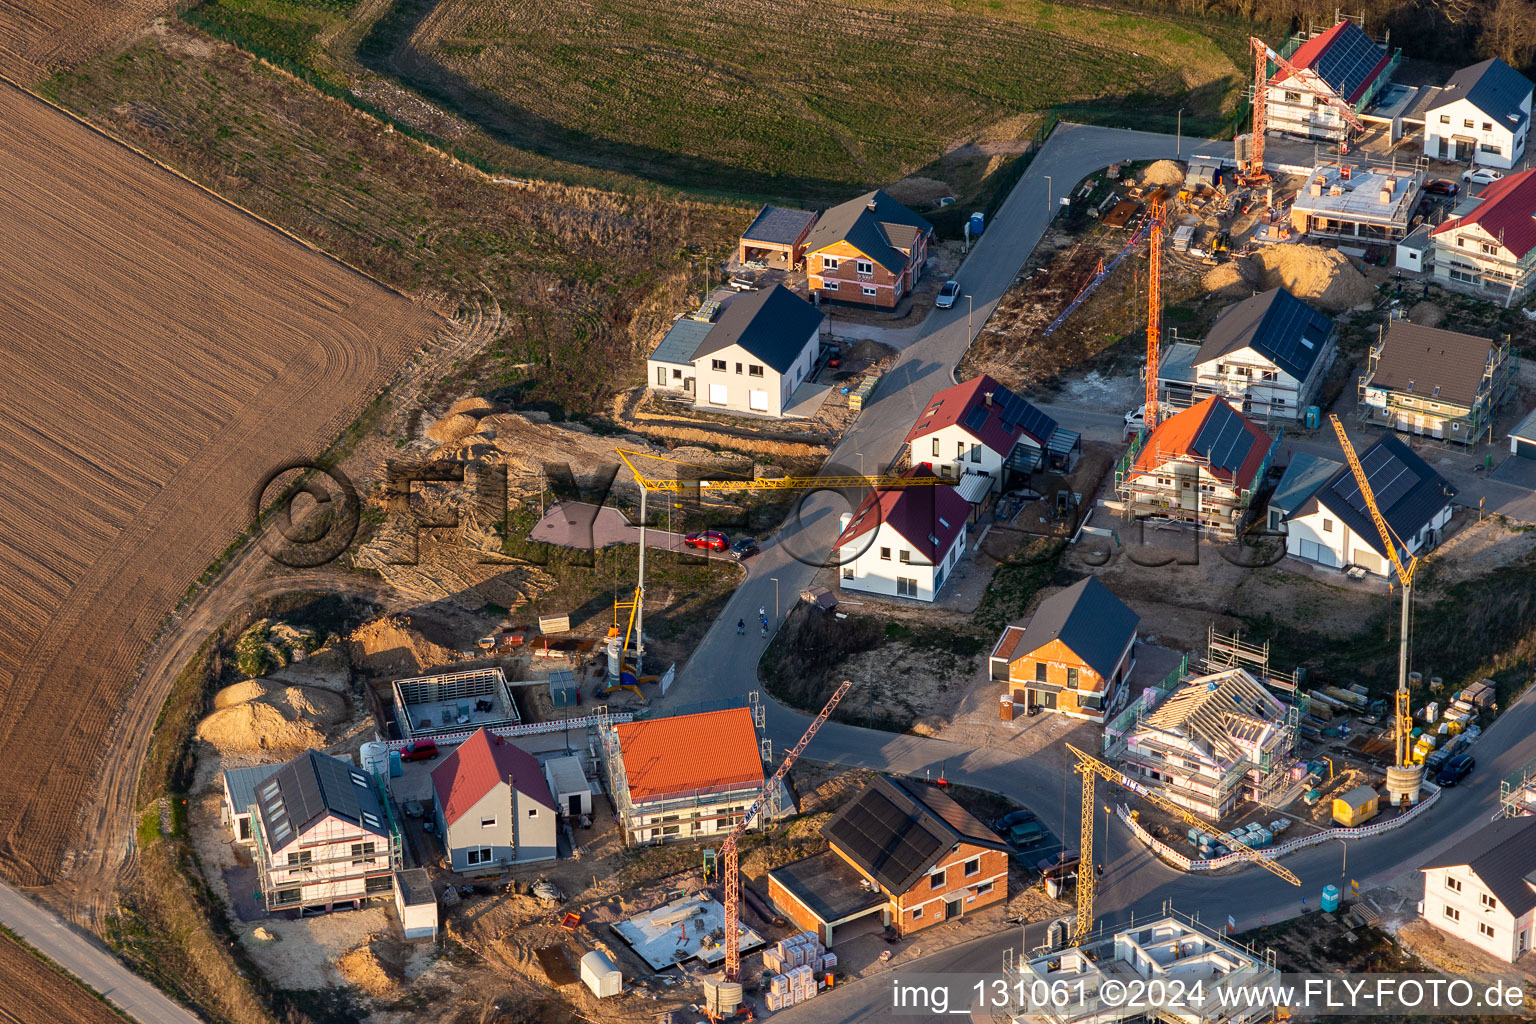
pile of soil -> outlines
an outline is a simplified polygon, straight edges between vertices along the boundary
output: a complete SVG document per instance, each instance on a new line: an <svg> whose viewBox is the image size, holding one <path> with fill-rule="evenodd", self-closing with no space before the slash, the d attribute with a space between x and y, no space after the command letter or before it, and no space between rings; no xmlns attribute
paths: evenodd
<svg viewBox="0 0 1536 1024"><path fill-rule="evenodd" d="M343 721L347 711L345 698L331 691L306 687L276 685L257 680L247 680L222 689L214 697L215 710L198 725L197 736L225 753L251 753L265 751L305 750L328 745L327 730Z"/></svg>
<svg viewBox="0 0 1536 1024"><path fill-rule="evenodd" d="M371 940L345 953L336 962L336 967L342 977L367 995L380 999L391 998L398 995L402 979L400 972L391 964L379 956Z"/></svg>
<svg viewBox="0 0 1536 1024"><path fill-rule="evenodd" d="M426 432L428 438L442 444L452 443L474 432L478 427L478 418L462 413L448 415L434 423Z"/></svg>
<svg viewBox="0 0 1536 1024"><path fill-rule="evenodd" d="M1343 254L1335 250L1303 245L1275 245L1264 249L1253 256L1218 266L1204 276L1203 285L1209 293L1226 298L1244 298L1255 292L1283 286L1296 296L1323 309L1336 312L1372 302L1376 291Z"/></svg>
<svg viewBox="0 0 1536 1024"><path fill-rule="evenodd" d="M455 402L446 412L444 419L460 415L466 415L478 418L498 410L498 406L490 400L482 397L468 397Z"/></svg>
<svg viewBox="0 0 1536 1024"><path fill-rule="evenodd" d="M1142 174L1143 183L1149 185L1164 185L1181 184L1185 178L1185 168L1179 163L1168 160L1160 160L1151 164Z"/></svg>
<svg viewBox="0 0 1536 1024"><path fill-rule="evenodd" d="M430 641L412 626L409 616L386 616L365 624L351 633L350 642L352 662L358 669L375 675L410 676L423 674L427 671L464 660L465 655Z"/></svg>
<svg viewBox="0 0 1536 1024"><path fill-rule="evenodd" d="M1408 313L1408 319L1415 324L1430 327L1437 327L1445 320L1446 314L1443 308L1433 303L1421 301L1413 306Z"/></svg>

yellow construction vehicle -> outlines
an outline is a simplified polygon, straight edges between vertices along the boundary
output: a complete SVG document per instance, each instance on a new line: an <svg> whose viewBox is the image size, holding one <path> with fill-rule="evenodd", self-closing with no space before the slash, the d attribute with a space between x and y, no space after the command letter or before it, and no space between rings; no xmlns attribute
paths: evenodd
<svg viewBox="0 0 1536 1024"><path fill-rule="evenodd" d="M1080 851L1082 859L1076 881L1077 913L1073 938L1074 946L1085 942L1092 930L1097 876L1102 868L1092 862L1095 834L1095 813L1094 784L1096 776L1130 789L1155 806L1215 839L1228 840L1217 828L1183 808L1136 783L1108 764L1067 743L1067 748L1077 759L1075 771L1082 776L1082 789ZM1239 844L1229 847L1235 854L1298 886L1302 883L1291 871L1257 851Z"/></svg>

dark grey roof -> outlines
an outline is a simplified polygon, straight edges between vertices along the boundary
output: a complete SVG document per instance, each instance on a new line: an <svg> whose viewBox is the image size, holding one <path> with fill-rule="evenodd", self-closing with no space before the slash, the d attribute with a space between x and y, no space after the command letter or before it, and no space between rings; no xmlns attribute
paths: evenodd
<svg viewBox="0 0 1536 1024"><path fill-rule="evenodd" d="M1513 128L1524 119L1523 103L1532 94L1533 84L1501 59L1491 58L1459 70L1452 75L1436 101L1436 108L1464 98L1493 120L1504 120L1506 127Z"/></svg>
<svg viewBox="0 0 1536 1024"><path fill-rule="evenodd" d="M931 233L932 225L882 191L878 189L827 210L820 218L807 240L807 251L814 251L844 240L892 273L899 273L908 260L901 248L911 248L916 235Z"/></svg>
<svg viewBox="0 0 1536 1024"><path fill-rule="evenodd" d="M388 837L385 819L373 781L369 775L346 761L315 751L309 751L278 768L271 778L256 787L264 836L270 849L280 849L296 839L308 827L328 814L334 814L376 835Z"/></svg>
<svg viewBox="0 0 1536 1024"><path fill-rule="evenodd" d="M400 871L395 874L396 885L405 905L410 906L434 904L436 899L428 871L424 868L411 868Z"/></svg>
<svg viewBox="0 0 1536 1024"><path fill-rule="evenodd" d="M1028 623L1020 649L1031 652L1057 639L1102 677L1109 678L1139 624L1139 616L1094 577L1090 576L1044 600Z"/></svg>
<svg viewBox="0 0 1536 1024"><path fill-rule="evenodd" d="M1305 381L1334 328L1333 320L1295 297L1284 288L1276 288L1251 297L1225 310L1211 327L1196 357L1196 363L1203 363L1248 347L1299 381Z"/></svg>
<svg viewBox="0 0 1536 1024"><path fill-rule="evenodd" d="M1478 876L1510 913L1517 918L1536 907L1536 893L1531 884L1536 873L1536 816L1501 819L1485 827L1424 865L1421 869L1467 866Z"/></svg>
<svg viewBox="0 0 1536 1024"><path fill-rule="evenodd" d="M790 368L803 351L813 332L818 330L825 318L813 305L779 283L767 290L747 293L733 299L693 355L695 360L736 344L781 374Z"/></svg>
<svg viewBox="0 0 1536 1024"><path fill-rule="evenodd" d="M801 234L816 218L816 214L810 211L769 205L765 205L749 227L741 236L743 240L785 245L792 245L800 238Z"/></svg>
<svg viewBox="0 0 1536 1024"><path fill-rule="evenodd" d="M237 814L244 814L257 802L255 793L256 787L281 768L282 764L266 764L228 769L224 773L224 783L229 800Z"/></svg>
<svg viewBox="0 0 1536 1024"><path fill-rule="evenodd" d="M1393 320L1388 324L1380 357L1369 383L1377 387L1402 392L1429 399L1438 398L1470 408L1476 401L1479 387L1495 343L1485 338L1414 324L1405 320Z"/></svg>
<svg viewBox="0 0 1536 1024"><path fill-rule="evenodd" d="M1337 461L1305 453L1296 453L1281 477L1269 502L1269 508L1289 512L1308 499L1336 473L1343 464Z"/></svg>
<svg viewBox="0 0 1536 1024"><path fill-rule="evenodd" d="M694 354L714 327L713 323L684 317L677 320L650 356L650 360L667 363L691 366Z"/></svg>
<svg viewBox="0 0 1536 1024"><path fill-rule="evenodd" d="M1359 455L1359 459L1380 510L1390 529L1401 542L1412 538L1442 510L1456 493L1456 488L1438 474L1393 434L1386 434ZM1372 520L1352 471L1345 465L1287 518L1294 519L1309 514L1320 505L1332 512L1352 531L1366 541L1381 557L1389 557Z"/></svg>
<svg viewBox="0 0 1536 1024"><path fill-rule="evenodd" d="M823 922L836 922L883 905L888 901L886 895L877 889L867 886L866 880L834 851L828 850L773 869L767 872Z"/></svg>
<svg viewBox="0 0 1536 1024"><path fill-rule="evenodd" d="M962 842L1007 852L1007 845L941 793L923 784L876 777L864 790L822 827L822 834L834 846L890 894L905 893L954 847ZM960 829L948 819L956 816L955 810L971 819Z"/></svg>

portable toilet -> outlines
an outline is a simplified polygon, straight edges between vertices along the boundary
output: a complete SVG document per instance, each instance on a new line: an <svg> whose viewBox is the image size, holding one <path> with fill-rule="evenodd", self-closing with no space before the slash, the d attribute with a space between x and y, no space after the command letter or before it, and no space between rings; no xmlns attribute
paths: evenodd
<svg viewBox="0 0 1536 1024"><path fill-rule="evenodd" d="M1305 417L1305 424L1307 429L1318 429L1320 422L1320 409L1317 405L1307 406Z"/></svg>
<svg viewBox="0 0 1536 1024"><path fill-rule="evenodd" d="M1340 902L1340 890L1335 886L1330 884L1324 887L1321 896L1321 909L1326 912L1333 912L1337 910Z"/></svg>
<svg viewBox="0 0 1536 1024"><path fill-rule="evenodd" d="M622 975L607 954L599 950L594 950L583 955L580 961L580 972L582 981L597 998L604 998L620 995L622 988Z"/></svg>
<svg viewBox="0 0 1536 1024"><path fill-rule="evenodd" d="M969 231L972 236L979 236L983 234L985 226L985 214L979 210L971 214L969 222Z"/></svg>
<svg viewBox="0 0 1536 1024"><path fill-rule="evenodd" d="M391 751L389 754L389 777L394 778L399 777L403 775L403 769L402 756L399 751Z"/></svg>

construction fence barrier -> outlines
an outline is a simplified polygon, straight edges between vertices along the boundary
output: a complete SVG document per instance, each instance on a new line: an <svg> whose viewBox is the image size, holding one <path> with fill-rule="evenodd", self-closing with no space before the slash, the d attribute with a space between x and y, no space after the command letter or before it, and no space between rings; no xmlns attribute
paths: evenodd
<svg viewBox="0 0 1536 1024"><path fill-rule="evenodd" d="M1424 812L1439 799L1440 791L1436 789L1406 813L1392 819L1354 828L1335 828L1309 836L1300 836L1274 846L1252 851L1272 860L1301 849L1337 840L1363 839L1386 833L1404 825ZM1128 806L1119 805L1116 814L1152 852L1174 866L1188 872L1213 871L1250 862L1251 858L1231 853L1211 859L1191 858L1153 836L1137 821L1132 819Z"/></svg>

